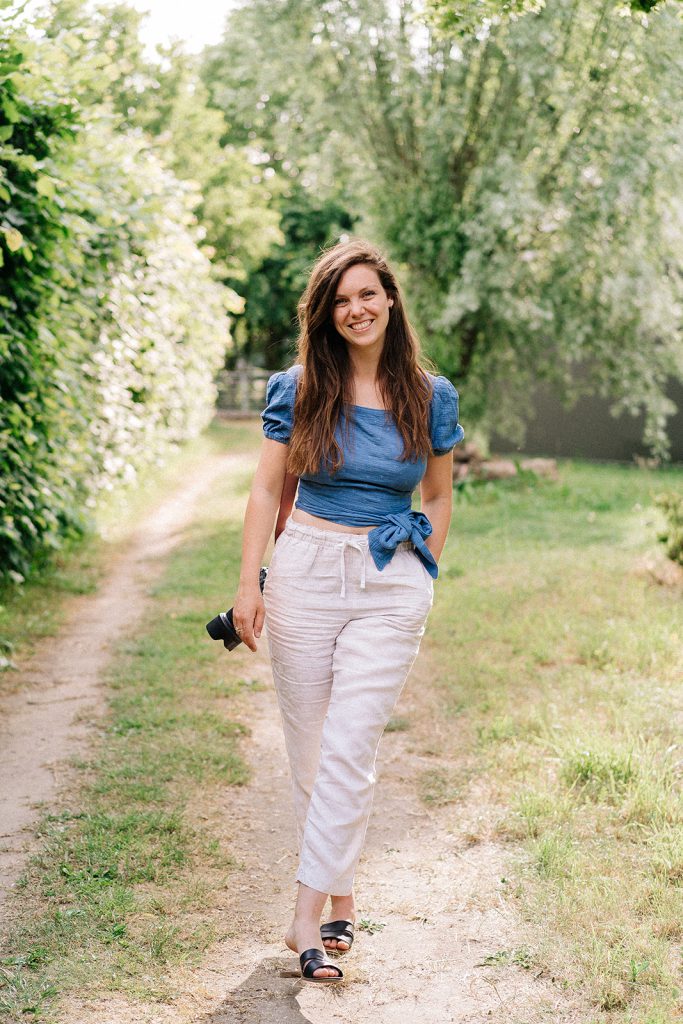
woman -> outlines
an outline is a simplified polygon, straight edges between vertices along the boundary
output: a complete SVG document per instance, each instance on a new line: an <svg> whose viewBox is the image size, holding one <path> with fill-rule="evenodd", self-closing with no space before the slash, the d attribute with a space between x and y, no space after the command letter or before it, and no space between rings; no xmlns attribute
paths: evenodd
<svg viewBox="0 0 683 1024"><path fill-rule="evenodd" d="M254 651L267 614L270 654L292 777L300 853L294 918L284 942L300 955L303 978L319 983L339 982L344 975L320 947L342 953L351 947L355 917L353 879L363 843L373 795L378 744L417 652L433 597L433 580L450 525L452 502L452 449L464 436L458 421L458 394L449 380L428 373L419 366L419 344L407 319L399 286L381 253L360 239L330 247L316 262L299 308L298 364L269 378L263 421L265 437L246 512L240 584L232 615L242 639ZM259 569L280 508L280 515L263 600L258 585ZM419 482L422 512L411 511L411 495ZM332 920L320 928L320 917L330 895ZM297 477L299 498L289 516Z"/></svg>

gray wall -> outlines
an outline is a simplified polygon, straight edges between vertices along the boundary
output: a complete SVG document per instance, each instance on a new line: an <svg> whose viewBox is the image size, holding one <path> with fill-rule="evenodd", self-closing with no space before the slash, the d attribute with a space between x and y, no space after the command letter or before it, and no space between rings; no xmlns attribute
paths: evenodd
<svg viewBox="0 0 683 1024"><path fill-rule="evenodd" d="M609 402L599 398L581 398L571 410L566 410L548 387L539 386L529 403L533 413L527 422L526 441L520 446L512 445L503 437L494 434L491 440L491 451L503 453L523 452L530 455L541 455L590 458L608 460L632 461L635 455L645 456L649 454L642 442L643 417L624 415L614 419L609 412ZM683 383L673 381L667 392L680 411L666 423L671 442L671 459L683 463Z"/></svg>

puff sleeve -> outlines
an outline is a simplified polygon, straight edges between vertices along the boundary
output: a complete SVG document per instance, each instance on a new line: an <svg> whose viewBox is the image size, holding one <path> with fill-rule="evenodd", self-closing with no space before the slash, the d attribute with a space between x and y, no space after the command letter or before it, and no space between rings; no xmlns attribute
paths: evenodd
<svg viewBox="0 0 683 1024"><path fill-rule="evenodd" d="M453 447L464 438L464 430L458 421L459 409L459 399L458 392L449 380L442 376L434 377L434 389L431 406L430 431L433 455L442 455L451 451Z"/></svg>
<svg viewBox="0 0 683 1024"><path fill-rule="evenodd" d="M297 382L296 378L288 371L280 371L273 374L268 381L266 391L266 406L261 415L263 423L263 430L266 437L284 444L289 443L293 426L293 414Z"/></svg>

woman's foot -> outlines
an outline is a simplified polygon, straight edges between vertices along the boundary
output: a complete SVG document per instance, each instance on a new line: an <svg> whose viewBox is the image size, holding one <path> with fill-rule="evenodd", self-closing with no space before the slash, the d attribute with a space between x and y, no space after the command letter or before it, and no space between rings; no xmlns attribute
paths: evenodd
<svg viewBox="0 0 683 1024"><path fill-rule="evenodd" d="M353 893L347 896L331 896L331 911L327 921L348 921L355 923L356 914L355 901ZM350 943L344 939L326 938L322 940L325 949L330 950L337 950L341 952L347 951L350 947Z"/></svg>
<svg viewBox="0 0 683 1024"><path fill-rule="evenodd" d="M295 917L285 936L285 945L298 954L312 948L321 949L321 941L319 929L319 923L308 921L298 921ZM317 969L312 973L315 978L338 977L338 971L333 968L323 967Z"/></svg>

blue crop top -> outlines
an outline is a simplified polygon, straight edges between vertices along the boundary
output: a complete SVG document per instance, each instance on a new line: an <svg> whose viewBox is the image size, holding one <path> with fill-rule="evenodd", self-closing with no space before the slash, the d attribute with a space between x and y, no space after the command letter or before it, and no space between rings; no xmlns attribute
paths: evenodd
<svg viewBox="0 0 683 1024"><path fill-rule="evenodd" d="M411 540L427 571L435 579L438 574L437 564L425 543L433 528L427 516L411 509L412 494L426 472L427 459L399 461L403 448L403 441L392 416L382 409L352 405L347 407L350 442L344 443L344 412L334 434L343 452L344 462L338 472L332 476L323 467L315 474L305 474L300 477L295 507L326 520L349 526L377 526L368 534L369 548L375 563L380 571L387 564L401 541ZM289 369L273 374L268 381L265 408L261 415L265 437L287 445L291 437L296 389L302 366L297 364ZM444 455L464 438L464 430L458 422L459 402L457 390L446 377L430 375L433 385L429 422L433 455Z"/></svg>

